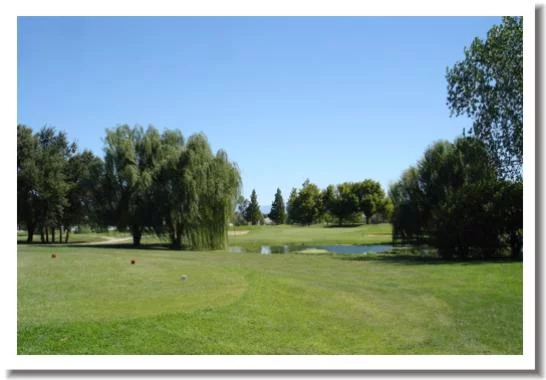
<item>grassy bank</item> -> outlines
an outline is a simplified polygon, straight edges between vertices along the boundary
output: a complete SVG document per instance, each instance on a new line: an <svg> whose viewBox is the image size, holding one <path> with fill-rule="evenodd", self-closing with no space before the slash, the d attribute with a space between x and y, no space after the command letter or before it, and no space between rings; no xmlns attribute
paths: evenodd
<svg viewBox="0 0 546 380"><path fill-rule="evenodd" d="M489 354L522 354L522 263L448 263L436 260L403 260L391 255L378 257L286 254L282 255L237 254L222 252L186 252L80 247L51 247L18 245L18 354ZM255 229L268 243L286 241L289 229L281 240L264 228ZM236 238L248 236L249 242L259 238L249 233ZM311 227L308 237L320 235ZM355 232L353 243L362 243ZM179 277L184 274L189 277L184 281Z"/></svg>

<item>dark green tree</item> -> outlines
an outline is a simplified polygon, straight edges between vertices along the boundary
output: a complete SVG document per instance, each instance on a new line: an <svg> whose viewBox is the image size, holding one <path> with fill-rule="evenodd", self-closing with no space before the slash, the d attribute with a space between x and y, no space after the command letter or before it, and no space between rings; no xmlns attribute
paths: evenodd
<svg viewBox="0 0 546 380"><path fill-rule="evenodd" d="M39 154L38 139L33 133L32 129L23 125L17 125L17 222L25 227L27 231L27 242L32 242L35 230L38 228L39 198L38 186L40 181Z"/></svg>
<svg viewBox="0 0 546 380"><path fill-rule="evenodd" d="M254 225L255 225L259 224L263 217L261 213L257 199L257 195L254 189L253 190L251 194L250 201L250 202L247 209L246 210L246 219Z"/></svg>
<svg viewBox="0 0 546 380"><path fill-rule="evenodd" d="M322 203L325 212L327 212L338 219L338 224L342 225L345 220L354 220L354 215L358 212L359 206L357 195L355 192L355 187L353 183L346 182L335 186L330 184L322 193Z"/></svg>
<svg viewBox="0 0 546 380"><path fill-rule="evenodd" d="M438 248L440 255L447 258L488 258L508 252L515 257L520 257L522 236L522 186L518 186L519 181L499 180L494 162L483 143L474 137L458 138L453 144L444 141L438 142L429 147L416 167L411 168L404 172L400 180L391 186L389 194L394 206L393 215L393 239L412 242L426 242Z"/></svg>
<svg viewBox="0 0 546 380"><path fill-rule="evenodd" d="M38 153L36 157L36 163L38 167L39 174L36 189L36 198L35 211L37 214L37 219L40 230L42 242L50 242L49 238L51 235L51 242L55 242L55 233L59 230L59 238L62 225L62 220L68 204L67 194L69 187L66 178L66 172L65 168L70 157L75 153L77 148L75 144L69 142L64 132L56 132L54 127L43 127L36 135L38 142Z"/></svg>
<svg viewBox="0 0 546 380"><path fill-rule="evenodd" d="M379 182L368 179L353 185L353 192L357 199L358 209L365 214L366 222L368 225L371 217L380 210L384 203L385 198L385 194Z"/></svg>
<svg viewBox="0 0 546 380"><path fill-rule="evenodd" d="M68 188L67 194L68 204L63 214L62 223L65 233L65 243L68 242L70 228L79 224L94 225L99 224L98 218L99 214L98 209L102 206L96 202L96 195L104 167L102 160L86 149L81 153L74 155L69 159L65 169Z"/></svg>
<svg viewBox="0 0 546 380"><path fill-rule="evenodd" d="M465 58L447 70L448 93L447 103L454 115L465 114L474 121L470 132L484 143L502 177L520 181L522 176L523 147L523 17L503 17L501 24L493 26L488 32L485 40L476 37L469 48L465 48Z"/></svg>
<svg viewBox="0 0 546 380"><path fill-rule="evenodd" d="M317 222L322 214L321 190L307 179L303 184L297 195L296 199L293 206L297 212L293 217L294 222L306 225L310 225Z"/></svg>
<svg viewBox="0 0 546 380"><path fill-rule="evenodd" d="M297 190L296 188L292 188L289 198L287 202L287 222L288 224L292 224L296 223L297 220L299 220L299 211L297 201Z"/></svg>
<svg viewBox="0 0 546 380"><path fill-rule="evenodd" d="M131 233L133 237L133 244L139 246L144 227L141 218L140 201L143 190L144 184L140 176L138 159L137 154L137 147L142 136L143 132L141 127L130 128L128 125L121 125L113 129L106 130L105 147L105 169L106 179L109 183L109 187L111 191L110 195L114 208L112 217L118 229L123 230L128 229Z"/></svg>
<svg viewBox="0 0 546 380"><path fill-rule="evenodd" d="M284 201L282 195L281 190L278 188L276 192L275 197L270 210L269 217L271 220L277 224L284 224L286 220L286 214Z"/></svg>

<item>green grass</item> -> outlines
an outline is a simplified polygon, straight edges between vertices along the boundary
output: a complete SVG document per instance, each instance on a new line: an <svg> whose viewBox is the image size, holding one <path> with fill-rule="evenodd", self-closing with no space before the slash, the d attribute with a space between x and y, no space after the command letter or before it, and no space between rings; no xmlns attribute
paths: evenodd
<svg viewBox="0 0 546 380"><path fill-rule="evenodd" d="M18 245L18 354L522 354L522 262L476 262L456 263L394 255L372 256L281 254L277 255L241 254L222 252L185 252L83 247L56 247ZM310 227L308 238L320 239L314 227ZM271 232L264 227L254 229L265 237ZM351 242L360 242L357 232ZM181 274L186 274L189 280L181 281Z"/></svg>
<svg viewBox="0 0 546 380"><path fill-rule="evenodd" d="M229 245L235 246L239 246L254 250L258 248L262 245L287 245L320 244L347 244L351 245L368 244L379 244L384 243L388 244L392 242L392 228L390 224L379 224L377 225L365 225L350 227L328 227L323 225L301 226L284 225L276 226L241 226L230 228L230 231L249 231L244 235L229 236Z"/></svg>

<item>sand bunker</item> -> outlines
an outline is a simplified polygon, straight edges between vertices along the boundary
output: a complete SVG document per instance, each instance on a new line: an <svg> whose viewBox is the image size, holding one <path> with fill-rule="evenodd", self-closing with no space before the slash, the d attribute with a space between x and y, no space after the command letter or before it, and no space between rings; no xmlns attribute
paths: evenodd
<svg viewBox="0 0 546 380"><path fill-rule="evenodd" d="M244 235L248 234L249 231L247 230L244 230L240 231L228 231L228 236L237 236Z"/></svg>

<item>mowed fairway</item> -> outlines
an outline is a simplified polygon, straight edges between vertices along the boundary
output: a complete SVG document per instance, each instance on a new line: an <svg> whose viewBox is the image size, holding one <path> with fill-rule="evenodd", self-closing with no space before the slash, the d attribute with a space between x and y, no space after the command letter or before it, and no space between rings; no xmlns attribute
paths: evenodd
<svg viewBox="0 0 546 380"><path fill-rule="evenodd" d="M254 253L200 252L81 247L53 247L18 245L18 354L522 354L522 263L455 263L386 259L368 256L287 254L263 255Z"/></svg>
<svg viewBox="0 0 546 380"><path fill-rule="evenodd" d="M290 225L268 226L239 226L234 228L230 228L229 245L242 246L251 249L256 249L263 245L336 244L347 244L351 245L366 244L390 244L392 241L392 228L390 224L367 225L344 227L325 227L321 225L315 225L303 227Z"/></svg>

